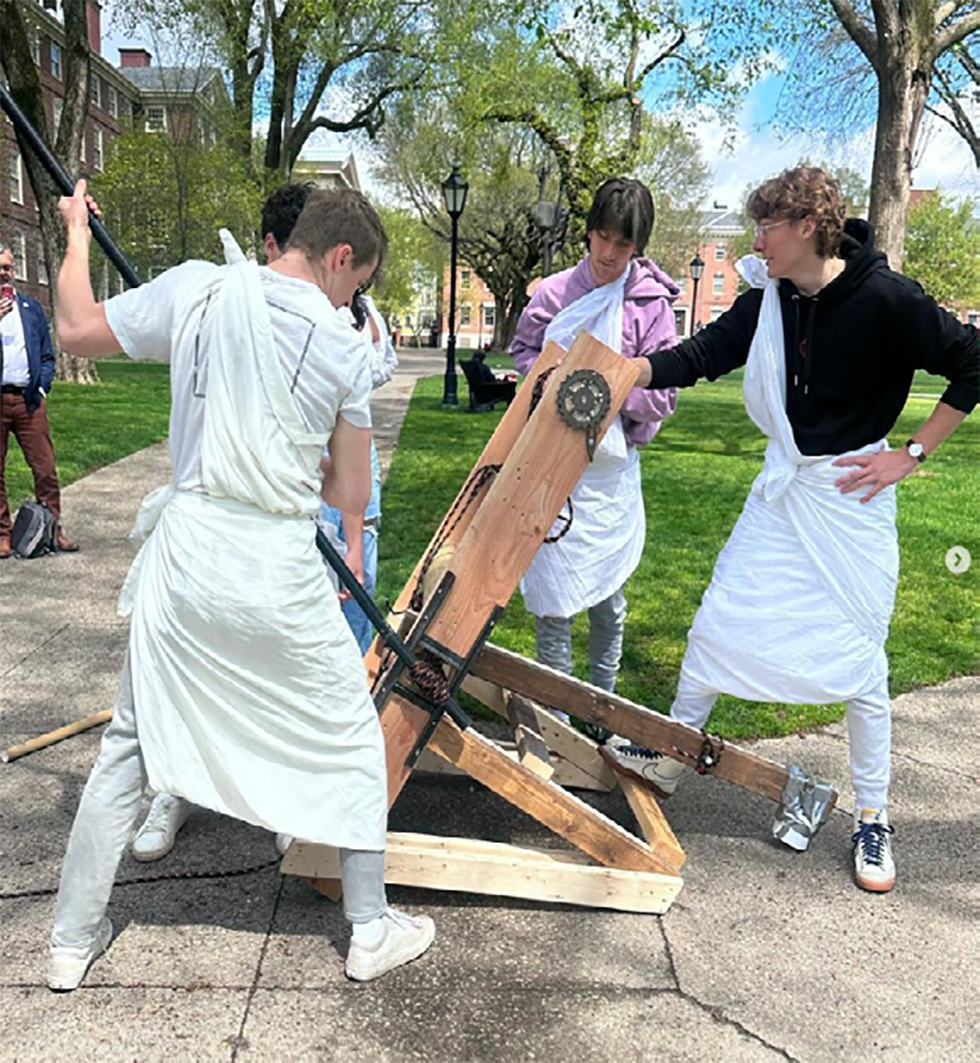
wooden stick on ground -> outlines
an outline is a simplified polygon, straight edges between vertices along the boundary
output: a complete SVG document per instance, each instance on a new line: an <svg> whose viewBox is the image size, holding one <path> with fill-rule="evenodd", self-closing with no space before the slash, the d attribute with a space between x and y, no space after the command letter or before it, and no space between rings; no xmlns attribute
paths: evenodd
<svg viewBox="0 0 980 1063"><path fill-rule="evenodd" d="M0 762L6 763L80 733L106 722L112 718L112 709L107 709L88 715L75 722L30 740L20 745L15 745L0 753Z"/></svg>

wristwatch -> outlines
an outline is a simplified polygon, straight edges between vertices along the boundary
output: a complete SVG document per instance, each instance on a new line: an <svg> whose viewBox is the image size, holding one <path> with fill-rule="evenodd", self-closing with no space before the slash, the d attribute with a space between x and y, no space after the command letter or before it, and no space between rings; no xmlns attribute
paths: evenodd
<svg viewBox="0 0 980 1063"><path fill-rule="evenodd" d="M927 456L925 452L924 447L920 442L911 439L906 442L905 446L910 456L914 458L917 462L921 463L925 462Z"/></svg>

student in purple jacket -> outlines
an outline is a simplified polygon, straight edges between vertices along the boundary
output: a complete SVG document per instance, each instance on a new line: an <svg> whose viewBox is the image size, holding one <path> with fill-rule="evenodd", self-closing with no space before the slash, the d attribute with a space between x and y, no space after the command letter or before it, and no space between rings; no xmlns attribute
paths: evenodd
<svg viewBox="0 0 980 1063"><path fill-rule="evenodd" d="M612 692L620 664L626 608L624 585L640 560L646 535L638 449L650 442L677 404L673 387L657 390L633 389L571 496L573 517L566 533L556 538L562 518L536 556L520 584L526 607L536 618L537 660L568 675L572 671L571 634L574 615L587 610L590 624L589 651L591 683ZM651 192L640 181L618 178L606 181L597 191L586 222L588 253L575 267L544 279L520 319L511 348L517 370L526 374L550 339L567 350L580 328L628 358L645 356L676 343L673 303L680 291L672 279L644 254L655 218Z"/></svg>

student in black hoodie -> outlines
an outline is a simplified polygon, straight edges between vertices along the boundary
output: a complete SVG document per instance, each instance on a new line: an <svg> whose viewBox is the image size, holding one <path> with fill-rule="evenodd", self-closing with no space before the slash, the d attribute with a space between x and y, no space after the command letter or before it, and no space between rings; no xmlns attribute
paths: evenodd
<svg viewBox="0 0 980 1063"><path fill-rule="evenodd" d="M871 225L845 216L839 183L820 168L802 167L784 172L752 192L746 209L756 224L755 250L765 261L742 260L743 275L754 285L721 318L678 346L651 355L638 383L653 388L685 387L745 366L746 410L770 439L763 468L719 561L692 628L671 717L701 728L721 691L751 700L814 704L846 701L855 802L854 877L860 887L877 892L890 891L896 879L887 809L890 764L890 708L885 647L898 573L894 485L919 467L943 442L980 400L980 345L977 332L940 308L915 282L890 269L883 254L874 250ZM917 368L947 377L949 384L932 413L908 441L892 450L886 440L904 406ZM663 796L671 794L684 767L666 757L631 747L612 751L624 767L641 775ZM781 839L800 849L809 844L806 832Z"/></svg>

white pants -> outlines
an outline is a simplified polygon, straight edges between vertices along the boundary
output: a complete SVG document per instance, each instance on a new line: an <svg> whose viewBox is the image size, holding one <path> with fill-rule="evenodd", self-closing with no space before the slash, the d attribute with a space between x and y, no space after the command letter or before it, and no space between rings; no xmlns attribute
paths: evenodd
<svg viewBox="0 0 980 1063"><path fill-rule="evenodd" d="M75 817L61 874L52 938L54 946L87 947L94 939L108 903L117 868L138 817L146 776L138 739L129 660L127 655L111 723L104 734L100 754L87 782ZM340 849L345 915L355 924L381 917L386 907L384 884L384 852Z"/></svg>
<svg viewBox="0 0 980 1063"><path fill-rule="evenodd" d="M887 807L890 776L891 710L886 678L878 686L847 702L847 719L851 775L857 809L868 808L883 809ZM683 669L670 713L672 718L695 728L703 728L719 694L689 677Z"/></svg>

